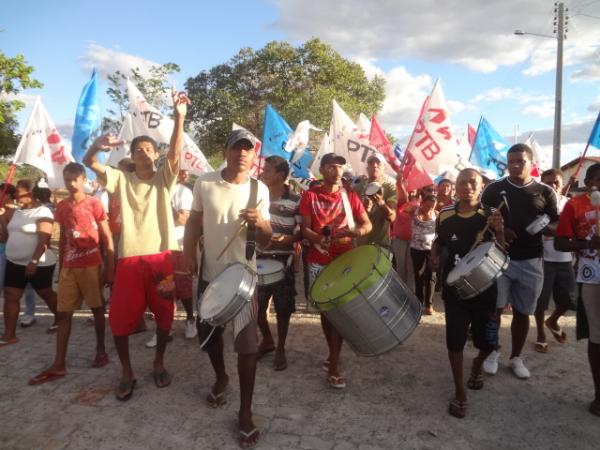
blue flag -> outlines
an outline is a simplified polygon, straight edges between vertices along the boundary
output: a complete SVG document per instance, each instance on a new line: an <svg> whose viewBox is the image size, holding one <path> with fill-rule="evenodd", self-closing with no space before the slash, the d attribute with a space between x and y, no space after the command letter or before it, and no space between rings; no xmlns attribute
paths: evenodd
<svg viewBox="0 0 600 450"><path fill-rule="evenodd" d="M81 163L84 155L87 149L100 132L102 118L100 104L100 95L96 72L94 70L90 80L84 87L81 94L77 108L72 139L72 155L75 161ZM95 179L95 175L92 171L86 170L89 179ZM106 153L100 153L101 161L106 158Z"/></svg>
<svg viewBox="0 0 600 450"><path fill-rule="evenodd" d="M472 164L482 169L491 171L499 178L505 175L507 168L507 153L509 145L506 141L491 125L483 116L478 127L472 151L469 160Z"/></svg>
<svg viewBox="0 0 600 450"><path fill-rule="evenodd" d="M290 163L290 168L292 177L300 179L311 178L312 174L310 173L309 168L314 158L314 157L308 149L308 148L303 150L303 152L299 159ZM297 151L293 151L294 155L298 152Z"/></svg>
<svg viewBox="0 0 600 450"><path fill-rule="evenodd" d="M266 157L276 155L284 158L289 161L292 154L284 150L285 145L292 130L288 124L270 104L265 105L264 123L263 127L261 156Z"/></svg>
<svg viewBox="0 0 600 450"><path fill-rule="evenodd" d="M593 146L598 149L600 149L600 113L599 113L591 133L588 142L589 145Z"/></svg>

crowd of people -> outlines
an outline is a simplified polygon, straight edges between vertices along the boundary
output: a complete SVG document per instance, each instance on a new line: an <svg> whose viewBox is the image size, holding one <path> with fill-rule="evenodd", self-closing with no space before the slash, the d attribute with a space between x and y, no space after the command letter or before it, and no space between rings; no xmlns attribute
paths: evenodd
<svg viewBox="0 0 600 450"><path fill-rule="evenodd" d="M73 313L85 303L92 310L96 341L92 367L102 367L110 362L105 345L105 315L108 304L108 321L122 370L115 392L116 400L127 401L134 395L137 380L129 356L129 335L145 328L144 313L149 308L155 320L155 331L147 346L154 348L153 379L159 389L172 383L164 361L178 298L186 311L185 338L198 338L214 370L215 381L205 400L211 409L226 404L229 379L224 360L223 328L194 315L193 298L201 299L196 310L209 300L210 286L231 264L241 264L252 272L260 271L256 261L272 261L282 275L275 283L259 284L247 304L232 320L240 388L239 446L247 449L257 444L260 434L251 417L257 360L274 351L273 370L282 371L288 367L285 345L297 294L295 278L303 262L306 298L314 282L333 260L359 245L377 245L388 251L405 289L415 293L425 315L434 314L434 291L440 290L446 322L446 345L456 393L447 410L453 417L466 417L467 390L483 389L485 373L496 374L500 358L498 337L501 314L509 308L512 313L509 367L520 380L531 376L521 356L529 330L530 315L534 315L537 331L534 351L549 352L546 330L561 344L568 338L558 321L577 301L579 338L589 337L588 354L596 393L589 412L600 415L600 234L597 202L592 201L593 191L600 189L600 164L591 165L585 177L586 191L568 200L562 193L563 181L559 170L544 171L539 182L531 177L532 151L524 143L510 147L507 157L508 176L498 180L487 180L473 167L460 171L455 179L444 178L435 184L410 193L401 174L394 180L386 176L383 156L374 153L366 161L366 174L349 174L344 157L330 152L320 160L320 177L302 192L288 183L290 169L287 160L277 156L265 158L258 181L248 175L254 162L256 138L245 129L231 131L224 145L225 168L198 176L191 190L185 185L189 175L178 166L188 99L183 93L174 93L174 128L168 152L160 165L157 144L148 136L139 136L130 143L131 155L114 168L101 163L97 154L123 144L109 134L96 139L83 160L105 192L97 197L86 193L86 171L82 164L69 163L62 172L68 196L53 206L46 189L24 179L14 186L3 186L4 198L0 218L0 267L4 298L4 331L0 339L0 347L16 344L21 297L36 292L56 318L48 332L56 332L56 354L48 368L28 380L34 386L67 376L66 358ZM500 278L466 300L448 280L449 274L476 246L489 241L509 257ZM346 377L341 374L339 362L344 338L323 312L319 318L329 354L317 364L326 372L325 380L334 390L346 388ZM466 385L463 378L463 350L469 336L480 353L474 358ZM266 314L273 301L278 336L273 337ZM49 247L54 222L61 228L57 252ZM551 296L555 300L556 309L546 318ZM30 310L20 326L32 326ZM109 299L102 296L105 284L111 287ZM55 270L59 278L56 292L52 284ZM198 277L198 291L193 293L193 278ZM547 223L531 229L544 216Z"/></svg>

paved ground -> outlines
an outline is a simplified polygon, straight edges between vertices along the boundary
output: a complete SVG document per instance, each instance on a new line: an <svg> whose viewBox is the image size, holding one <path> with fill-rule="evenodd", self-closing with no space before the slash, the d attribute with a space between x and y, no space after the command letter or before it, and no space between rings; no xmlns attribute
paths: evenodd
<svg viewBox="0 0 600 450"><path fill-rule="evenodd" d="M255 420L263 434L259 449L333 449L462 448L484 449L563 448L600 448L600 420L586 411L593 390L583 342L574 342L574 317L565 319L569 343L562 346L551 341L550 353L543 355L533 352L529 341L525 354L533 377L525 382L511 376L504 357L498 375L487 379L483 391L470 392L468 417L462 420L447 415L447 403L453 392L445 349L443 314L426 317L407 342L385 355L373 358L360 358L344 347L342 369L348 380L348 389L336 391L327 386L319 362L327 353L317 316L304 313L293 318L288 344L289 369L280 373L271 370L272 353L259 363L254 404ZM195 340L185 340L183 336L183 316L177 321L175 339L168 347L167 364L174 378L171 387L158 390L150 377L153 352L142 345L150 336L150 331L131 338L132 357L139 381L133 397L128 403L117 402L112 393L120 371L113 345L109 340L110 364L102 369L89 368L93 352L93 329L84 313L75 319L68 361L69 375L63 379L35 387L27 386L27 380L49 364L53 354L54 337L43 333L51 320L47 314L38 316L38 323L32 328L18 330L19 344L0 349L0 449L236 449L236 414L239 404L235 359L231 351L227 353L227 365L231 378L228 404L217 410L210 410L203 401L214 381L207 357L201 353ZM508 347L508 319L506 315L500 341ZM227 335L226 348L231 350L231 336ZM473 357L474 351L470 345L465 354Z"/></svg>

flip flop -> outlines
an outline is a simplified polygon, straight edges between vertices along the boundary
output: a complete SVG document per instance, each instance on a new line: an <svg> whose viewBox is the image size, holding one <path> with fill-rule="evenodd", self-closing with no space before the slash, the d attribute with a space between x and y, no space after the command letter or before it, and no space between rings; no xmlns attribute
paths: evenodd
<svg viewBox="0 0 600 450"><path fill-rule="evenodd" d="M323 362L322 360L321 367L323 371L327 372L329 371L329 364L330 364L329 360L324 360Z"/></svg>
<svg viewBox="0 0 600 450"><path fill-rule="evenodd" d="M58 325L56 324L54 324L50 326L46 331L47 334L52 334L56 333L58 329Z"/></svg>
<svg viewBox="0 0 600 450"><path fill-rule="evenodd" d="M600 416L600 401L592 401L589 408L589 412L597 416Z"/></svg>
<svg viewBox="0 0 600 450"><path fill-rule="evenodd" d="M547 319L544 323L545 325L552 334L554 338L555 338L557 342L562 343L566 342L567 338L567 336L565 332L559 327L556 329L554 329L548 324Z"/></svg>
<svg viewBox="0 0 600 450"><path fill-rule="evenodd" d="M14 338L12 339L7 340L1 339L0 342L0 347L3 347L18 343L18 338Z"/></svg>
<svg viewBox="0 0 600 450"><path fill-rule="evenodd" d="M105 354L97 355L92 363L92 368L100 368L106 366L109 362L109 358L108 354L104 353Z"/></svg>
<svg viewBox="0 0 600 450"><path fill-rule="evenodd" d="M136 379L134 379L125 383L120 383L115 393L115 398L120 401L126 402L131 398L136 385ZM122 395L119 395L119 391L126 393Z"/></svg>
<svg viewBox="0 0 600 450"><path fill-rule="evenodd" d="M455 399L450 402L448 409L449 414L453 416L454 417L460 418L464 418L466 415L467 406L467 402L465 401L461 401L457 399Z"/></svg>
<svg viewBox="0 0 600 450"><path fill-rule="evenodd" d="M225 396L225 391L222 392L218 394L215 394L211 391L207 397L206 400L208 404L209 408L216 409L226 404L227 400Z"/></svg>
<svg viewBox="0 0 600 450"><path fill-rule="evenodd" d="M274 347L264 348L259 348L257 352L257 360L261 359L264 356L268 353L275 351L275 347L273 346Z"/></svg>
<svg viewBox="0 0 600 450"><path fill-rule="evenodd" d="M483 374L479 373L478 375L472 372L471 373L470 377L467 382L467 387L472 390L481 390L484 386L484 379Z"/></svg>
<svg viewBox="0 0 600 450"><path fill-rule="evenodd" d="M58 379L64 377L66 374L66 372L59 373L55 372L43 372L38 375L30 379L28 382L29 385L38 385Z"/></svg>
<svg viewBox="0 0 600 450"><path fill-rule="evenodd" d="M544 342L542 342L536 341L534 347L535 351L539 352L540 353L548 353L548 343Z"/></svg>
<svg viewBox="0 0 600 450"><path fill-rule="evenodd" d="M245 449L250 449L255 447L258 443L260 436L260 431L256 428L254 428L248 432L245 432L239 429L239 442L240 448Z"/></svg>
<svg viewBox="0 0 600 450"><path fill-rule="evenodd" d="M153 375L154 382L157 388L163 388L169 386L171 383L171 378L169 373L165 370L161 371L163 372L154 372Z"/></svg>
<svg viewBox="0 0 600 450"><path fill-rule="evenodd" d="M285 357L284 358L280 360L276 359L274 360L273 367L275 371L282 371L286 369L287 369L287 361Z"/></svg>
<svg viewBox="0 0 600 450"><path fill-rule="evenodd" d="M346 383L344 378L341 376L335 376L331 375L327 377L327 381L329 385L333 388L338 389L342 389L346 387Z"/></svg>

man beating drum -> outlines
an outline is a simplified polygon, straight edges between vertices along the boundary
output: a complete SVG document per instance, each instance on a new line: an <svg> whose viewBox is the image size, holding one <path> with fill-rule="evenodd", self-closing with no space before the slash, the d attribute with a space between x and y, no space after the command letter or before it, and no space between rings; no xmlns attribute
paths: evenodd
<svg viewBox="0 0 600 450"><path fill-rule="evenodd" d="M189 272L195 274L197 270L196 250L199 240L203 236L203 259L199 283L199 292L203 291L229 267L247 265L250 271L256 272L256 264L254 254L247 258L247 236L245 224L255 227L255 241L261 246L267 245L272 233L269 221L269 191L263 183L250 178L248 172L254 162L256 138L247 130L235 130L230 133L226 141L224 154L227 165L223 170L203 174L196 180L193 191L193 203L189 218L185 226L184 241L184 255ZM259 432L253 424L251 410L256 368L256 301L253 297L250 304L254 307L253 314L243 328L236 330L234 317L234 348L238 355L238 368L240 388L239 431L239 443L242 448L255 446L259 438ZM198 321L198 331L202 342L207 326L214 332L202 348L207 351L217 379L207 398L208 406L216 408L226 403L225 394L229 379L225 367L223 356L223 327L212 328L208 323ZM215 293L212 299L203 298L202 301L212 300L222 304L228 300ZM254 189L256 203L248 205ZM235 285L242 283L239 277L228 284ZM238 316L247 310L243 309Z"/></svg>
<svg viewBox="0 0 600 450"><path fill-rule="evenodd" d="M495 238L500 246L504 246L504 235L503 220L499 210L488 216L479 201L483 183L481 175L477 170L469 168L461 171L456 179L456 192L459 202L441 210L436 229L437 237L434 243L430 259L433 269L442 272L442 297L444 301L446 324L446 342L455 388L455 397L449 405L449 414L462 419L466 414L467 398L463 380L463 351L470 325L473 333L473 342L479 353L473 361L470 378L467 383L468 389L478 390L483 387L482 365L484 360L495 348L497 344L496 298L497 292L495 278L488 279L486 284L488 287L467 299L462 298L456 287L448 285L448 275L455 267L460 259L467 260L471 249L477 242L477 237L484 228L489 227L495 234L489 232L483 235L483 239L488 240Z"/></svg>
<svg viewBox="0 0 600 450"><path fill-rule="evenodd" d="M365 235L371 231L372 226L359 196L353 192L348 192L341 187L341 179L346 161L343 157L329 152L320 161L320 172L323 177L323 184L304 193L300 203L300 213L302 217L302 236L311 243L307 258L309 269L309 284L312 285L318 276L333 259L353 248L353 239ZM347 387L345 381L338 371L338 362L343 341L342 337L325 316L321 313L321 323L328 346L329 354L322 366L327 372L327 381L331 387L339 389Z"/></svg>
<svg viewBox="0 0 600 450"><path fill-rule="evenodd" d="M507 269L497 281L498 291L497 307L499 321L503 308L508 304L512 305L513 316L511 326L512 346L510 360L510 366L515 376L521 379L529 379L530 373L520 356L529 331L529 315L534 314L543 284L543 247L542 234L552 234L558 220L557 205L557 198L552 188L536 181L531 176L532 158L533 152L526 144L515 144L507 151L508 176L488 185L482 193L482 203L488 207L498 207L502 202L505 206L501 210L506 226L505 235L509 248L510 263ZM496 374L498 367L498 352L494 351L485 361L483 366L485 373ZM537 225L546 222L545 226Z"/></svg>

